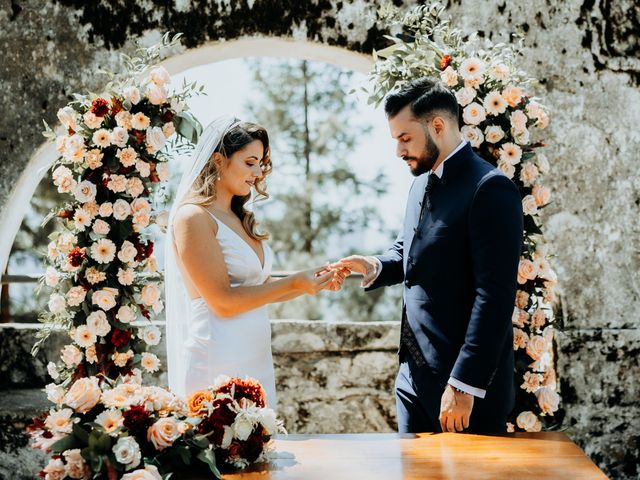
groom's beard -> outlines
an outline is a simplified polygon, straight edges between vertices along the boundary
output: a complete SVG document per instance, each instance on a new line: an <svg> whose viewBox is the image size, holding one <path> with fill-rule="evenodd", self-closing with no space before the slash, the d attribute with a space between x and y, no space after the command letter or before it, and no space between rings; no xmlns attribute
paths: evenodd
<svg viewBox="0 0 640 480"><path fill-rule="evenodd" d="M412 156L403 157L404 161L412 160L416 161L416 167L409 167L412 174L417 177L431 170L440 154L439 149L428 132L425 132L425 137L426 145L425 150L420 157L410 157Z"/></svg>

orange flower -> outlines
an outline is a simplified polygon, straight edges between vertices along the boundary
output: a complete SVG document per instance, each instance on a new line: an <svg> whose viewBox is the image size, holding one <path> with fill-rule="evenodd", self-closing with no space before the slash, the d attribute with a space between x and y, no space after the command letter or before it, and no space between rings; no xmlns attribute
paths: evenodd
<svg viewBox="0 0 640 480"><path fill-rule="evenodd" d="M203 403L212 401L212 395L210 391L205 390L197 391L190 396L188 400L188 407L190 415L198 415L201 413L206 412L206 408Z"/></svg>

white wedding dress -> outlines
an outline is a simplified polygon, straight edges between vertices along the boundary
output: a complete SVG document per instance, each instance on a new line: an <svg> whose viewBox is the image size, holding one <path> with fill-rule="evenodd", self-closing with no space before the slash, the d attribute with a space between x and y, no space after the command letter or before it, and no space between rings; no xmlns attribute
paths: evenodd
<svg viewBox="0 0 640 480"><path fill-rule="evenodd" d="M252 377L259 381L265 390L267 405L273 409L277 408L275 385L275 379L271 347L271 331L266 306L257 308L232 317L219 317L208 307L203 298L191 299L187 321L188 331L184 345L185 391L186 395L212 385L215 378L222 374L234 377ZM218 226L216 237L222 249L231 287L260 285L269 278L272 266L272 253L267 243L263 241L264 266L255 251L242 237L212 214Z"/></svg>

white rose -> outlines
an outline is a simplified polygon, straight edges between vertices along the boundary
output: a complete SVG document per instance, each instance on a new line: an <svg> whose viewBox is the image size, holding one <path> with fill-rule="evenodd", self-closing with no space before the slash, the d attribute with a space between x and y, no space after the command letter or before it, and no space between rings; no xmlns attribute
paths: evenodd
<svg viewBox="0 0 640 480"><path fill-rule="evenodd" d="M113 446L112 451L114 452L116 460L120 463L126 466L126 469L129 470L136 467L140 464L141 456L139 445L133 437L120 437L117 443Z"/></svg>
<svg viewBox="0 0 640 480"><path fill-rule="evenodd" d="M488 72L490 76L496 80L503 82L508 81L510 73L509 69L506 65L502 64L496 64L491 67Z"/></svg>
<svg viewBox="0 0 640 480"><path fill-rule="evenodd" d="M151 153L155 153L163 148L166 142L166 138L163 133L162 129L159 127L151 127L146 130L146 141Z"/></svg>
<svg viewBox="0 0 640 480"><path fill-rule="evenodd" d="M110 227L108 223L103 220L99 219L94 222L94 223L92 228L95 233L101 235L105 235L109 233L110 229Z"/></svg>
<svg viewBox="0 0 640 480"><path fill-rule="evenodd" d="M160 299L161 292L157 285L153 284L149 284L144 286L141 292L141 298L143 303L148 306L152 306L155 303Z"/></svg>
<svg viewBox="0 0 640 480"><path fill-rule="evenodd" d="M126 286L130 285L134 282L135 278L135 274L133 269L123 269L119 268L117 275L118 280L120 284Z"/></svg>
<svg viewBox="0 0 640 480"><path fill-rule="evenodd" d="M534 215L538 213L538 206L535 197L532 195L528 195L523 198L522 202L523 212L526 215Z"/></svg>
<svg viewBox="0 0 640 480"><path fill-rule="evenodd" d="M69 289L66 295L67 299L68 306L77 306L81 304L85 300L86 294L86 290L81 286L76 286Z"/></svg>
<svg viewBox="0 0 640 480"><path fill-rule="evenodd" d="M54 314L59 314L63 313L66 309L66 302L64 296L57 293L53 293L50 297L48 303L48 307L50 311Z"/></svg>
<svg viewBox="0 0 640 480"><path fill-rule="evenodd" d="M131 124L131 120L132 116L130 112L124 110L119 112L115 116L115 120L118 127L121 127L128 131L132 128Z"/></svg>
<svg viewBox="0 0 640 480"><path fill-rule="evenodd" d="M162 162L157 164L156 165L156 172L161 182L167 181L169 179L170 173L169 166L168 162Z"/></svg>
<svg viewBox="0 0 640 480"><path fill-rule="evenodd" d="M153 84L148 87L147 92L148 97L151 104L156 105L160 105L164 104L167 100L167 94L166 89L162 86Z"/></svg>
<svg viewBox="0 0 640 480"><path fill-rule="evenodd" d="M277 419L276 414L274 410L269 408L266 408L261 411L260 422L267 432L268 435L274 435L279 432L277 432Z"/></svg>
<svg viewBox="0 0 640 480"><path fill-rule="evenodd" d="M76 111L72 108L68 106L58 109L57 116L58 119L65 128L74 130L75 132L77 129L77 115Z"/></svg>
<svg viewBox="0 0 640 480"><path fill-rule="evenodd" d="M111 134L111 143L119 147L124 147L127 143L129 136L126 129L122 127L115 127Z"/></svg>
<svg viewBox="0 0 640 480"><path fill-rule="evenodd" d="M57 271L54 267L49 266L46 270L45 275L45 282L47 286L51 287L55 287L59 282L60 277Z"/></svg>
<svg viewBox="0 0 640 480"><path fill-rule="evenodd" d="M45 392L49 401L59 406L61 405L65 395L65 391L63 387L54 383L51 383L45 386Z"/></svg>
<svg viewBox="0 0 640 480"><path fill-rule="evenodd" d="M476 148L480 146L484 141L484 137L482 133L478 128L466 125L462 127L461 132L464 138L469 141L472 147Z"/></svg>
<svg viewBox="0 0 640 480"><path fill-rule="evenodd" d="M141 96L139 91L137 87L133 86L132 86L125 88L123 91L123 97L134 105L140 102Z"/></svg>
<svg viewBox="0 0 640 480"><path fill-rule="evenodd" d="M150 72L150 79L155 85L162 86L170 82L170 76L167 70L163 66L159 66L154 68Z"/></svg>
<svg viewBox="0 0 640 480"><path fill-rule="evenodd" d="M523 429L528 432L537 432L541 431L542 426L540 421L534 413L530 411L526 411L519 414L517 418L516 422L519 428Z"/></svg>
<svg viewBox="0 0 640 480"><path fill-rule="evenodd" d="M117 289L107 287L92 293L92 303L99 306L102 309L106 311L111 309L116 306L116 302L115 298L117 294Z"/></svg>
<svg viewBox="0 0 640 480"><path fill-rule="evenodd" d="M129 323L134 320L135 320L136 316L133 310L128 306L121 306L118 310L116 317L120 322L125 323Z"/></svg>
<svg viewBox="0 0 640 480"><path fill-rule="evenodd" d="M469 87L465 87L458 90L455 95L458 102L460 106L464 107L471 103L475 97L477 92L474 88Z"/></svg>
<svg viewBox="0 0 640 480"><path fill-rule="evenodd" d="M64 464L62 460L58 458L56 459L50 459L47 465L42 471L46 473L45 480L61 480L66 477L66 472Z"/></svg>
<svg viewBox="0 0 640 480"><path fill-rule="evenodd" d="M61 358L64 364L70 367L78 365L82 361L83 355L81 351L77 347L73 345L66 345L62 350L61 354Z"/></svg>
<svg viewBox="0 0 640 480"><path fill-rule="evenodd" d="M161 333L158 327L153 325L143 328L139 333L139 337L143 339L147 345L154 346L159 344L161 337Z"/></svg>
<svg viewBox="0 0 640 480"><path fill-rule="evenodd" d="M98 402L100 400L101 392L97 377L86 377L75 381L65 396L64 403L71 407L78 413L85 413L93 408Z"/></svg>
<svg viewBox="0 0 640 480"><path fill-rule="evenodd" d="M99 310L91 313L87 318L87 326L95 335L104 337L112 329L107 319L105 312L101 310Z"/></svg>
<svg viewBox="0 0 640 480"><path fill-rule="evenodd" d="M127 218L131 213L131 208L128 202L123 199L118 199L113 205L113 215L116 220L123 220Z"/></svg>
<svg viewBox="0 0 640 480"><path fill-rule="evenodd" d="M172 445L175 440L180 436L179 429L179 424L172 416L158 419L147 431L147 438L154 446L158 450L162 450Z"/></svg>
<svg viewBox="0 0 640 480"><path fill-rule="evenodd" d="M442 82L449 87L455 86L458 82L458 75L456 71L449 65L442 73L441 71L440 77Z"/></svg>
<svg viewBox="0 0 640 480"><path fill-rule="evenodd" d="M133 261L137 255L137 250L134 245L134 244L127 240L125 240L122 245L118 254L118 258L121 262L126 263L134 262Z"/></svg>
<svg viewBox="0 0 640 480"><path fill-rule="evenodd" d="M99 215L103 217L108 217L112 215L113 211L113 206L111 202L106 202L102 204L101 204L99 208Z"/></svg>
<svg viewBox="0 0 640 480"><path fill-rule="evenodd" d="M136 161L135 165L137 170L142 178L146 178L149 177L150 173L150 167L149 163L140 159Z"/></svg>
<svg viewBox="0 0 640 480"><path fill-rule="evenodd" d="M463 119L467 124L472 125L477 125L482 122L486 119L486 114L485 109L481 105L476 102L472 102L472 103L466 106L463 111Z"/></svg>
<svg viewBox="0 0 640 480"><path fill-rule="evenodd" d="M134 200L131 204L131 211L134 213L144 213L151 214L151 206L147 200L143 198L139 198Z"/></svg>
<svg viewBox="0 0 640 480"><path fill-rule="evenodd" d="M232 426L234 433L234 437L240 441L244 441L248 439L250 435L254 428L254 423L249 419L247 415L239 414L236 418Z"/></svg>
<svg viewBox="0 0 640 480"><path fill-rule="evenodd" d="M144 470L140 469L124 475L122 476L122 480L162 480L162 478L158 471L156 467L152 465L147 465Z"/></svg>
<svg viewBox="0 0 640 480"><path fill-rule="evenodd" d="M128 180L127 185L126 192L134 198L139 197L143 193L145 188L143 183L141 179L137 177L133 177Z"/></svg>
<svg viewBox="0 0 640 480"><path fill-rule="evenodd" d="M494 125L490 125L485 130L485 138L487 142L495 144L504 138L505 134L501 127Z"/></svg>
<svg viewBox="0 0 640 480"><path fill-rule="evenodd" d="M526 162L522 167L520 174L520 179L525 186L531 186L537 178L539 173L537 168L533 162Z"/></svg>
<svg viewBox="0 0 640 480"><path fill-rule="evenodd" d="M548 187L540 185L535 185L532 190L532 194L536 201L537 207L541 207L549 203L551 195L551 191Z"/></svg>
<svg viewBox="0 0 640 480"><path fill-rule="evenodd" d="M56 364L53 362L49 362L47 365L47 369L48 373L53 380L57 380L59 377L59 372L58 372Z"/></svg>
<svg viewBox="0 0 640 480"><path fill-rule="evenodd" d="M502 171L508 178L512 179L515 173L515 166L514 166L507 162L501 159L500 158L497 165L498 169Z"/></svg>
<svg viewBox="0 0 640 480"><path fill-rule="evenodd" d="M513 135L516 142L517 143L521 145L527 145L530 141L530 133L526 128L522 130L518 130L512 129L512 135Z"/></svg>
<svg viewBox="0 0 640 480"><path fill-rule="evenodd" d="M90 111L87 111L83 116L83 120L86 126L90 129L96 129L100 127L103 121L104 117L99 117Z"/></svg>
<svg viewBox="0 0 640 480"><path fill-rule="evenodd" d="M547 157L543 154L538 154L537 157L536 162L539 170L542 174L546 174L549 173L550 167Z"/></svg>

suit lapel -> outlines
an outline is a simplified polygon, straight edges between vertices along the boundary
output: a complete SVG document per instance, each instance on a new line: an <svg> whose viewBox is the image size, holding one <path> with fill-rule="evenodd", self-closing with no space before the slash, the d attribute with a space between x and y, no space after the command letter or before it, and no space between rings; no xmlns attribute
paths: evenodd
<svg viewBox="0 0 640 480"><path fill-rule="evenodd" d="M405 273L408 255L411 250L416 232L420 229L419 220L421 207L428 178L428 174L424 174L416 179L410 196L408 200L407 211L405 218L405 236L407 248L404 257L404 261ZM423 217L423 223L426 216L426 213Z"/></svg>

